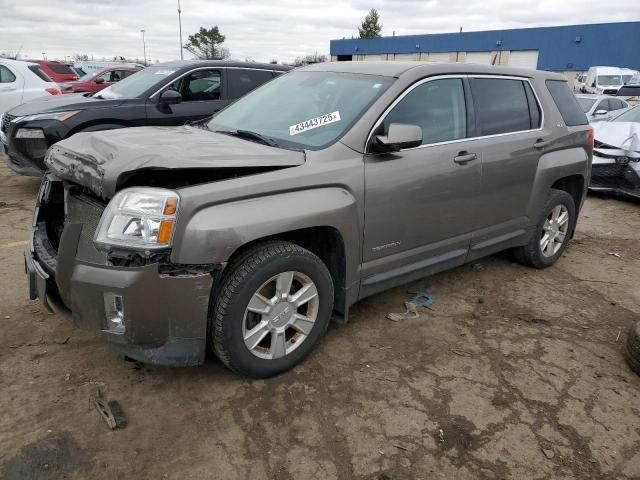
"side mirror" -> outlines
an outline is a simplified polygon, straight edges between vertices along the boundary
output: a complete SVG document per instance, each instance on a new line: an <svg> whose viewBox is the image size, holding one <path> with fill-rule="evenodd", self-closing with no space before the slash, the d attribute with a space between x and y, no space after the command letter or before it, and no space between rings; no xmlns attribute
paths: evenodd
<svg viewBox="0 0 640 480"><path fill-rule="evenodd" d="M422 143L422 128L416 125L396 123L390 123L387 135L376 135L376 150L384 152L393 151L398 151L405 148L412 148L420 146Z"/></svg>
<svg viewBox="0 0 640 480"><path fill-rule="evenodd" d="M104 78L97 78L94 82L97 84L101 84L105 82Z"/></svg>
<svg viewBox="0 0 640 480"><path fill-rule="evenodd" d="M596 82L594 82L596 81L592 82L591 86L592 88L596 88Z"/></svg>
<svg viewBox="0 0 640 480"><path fill-rule="evenodd" d="M179 92L170 89L163 91L159 98L159 103L162 105L173 105L178 104L182 102L182 96Z"/></svg>
<svg viewBox="0 0 640 480"><path fill-rule="evenodd" d="M601 110L596 110L594 113L594 115L598 116L601 115L605 115L609 112L607 110L599 109Z"/></svg>

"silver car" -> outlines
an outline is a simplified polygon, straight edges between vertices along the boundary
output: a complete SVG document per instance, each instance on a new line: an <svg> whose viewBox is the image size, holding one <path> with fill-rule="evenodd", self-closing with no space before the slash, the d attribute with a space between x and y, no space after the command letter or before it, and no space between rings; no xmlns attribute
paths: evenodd
<svg viewBox="0 0 640 480"><path fill-rule="evenodd" d="M611 96L605 95L577 94L576 97L580 105L587 116L590 123L607 120L620 113L625 109L629 107L629 104L623 100Z"/></svg>

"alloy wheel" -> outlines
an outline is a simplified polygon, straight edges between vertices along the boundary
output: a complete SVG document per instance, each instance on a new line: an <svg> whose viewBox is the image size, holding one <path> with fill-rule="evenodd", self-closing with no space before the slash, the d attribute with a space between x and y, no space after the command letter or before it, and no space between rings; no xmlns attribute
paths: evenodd
<svg viewBox="0 0 640 480"><path fill-rule="evenodd" d="M306 275L296 271L286 271L273 276L259 287L252 295L245 310L242 326L242 332L245 345L252 354L262 359L277 359L289 354L303 343L311 332L317 318L319 306L318 292L315 283Z"/></svg>
<svg viewBox="0 0 640 480"><path fill-rule="evenodd" d="M540 250L543 256L548 257L553 257L560 249L565 241L568 231L570 223L569 212L565 205L559 204L552 209L546 219L543 225L540 241Z"/></svg>

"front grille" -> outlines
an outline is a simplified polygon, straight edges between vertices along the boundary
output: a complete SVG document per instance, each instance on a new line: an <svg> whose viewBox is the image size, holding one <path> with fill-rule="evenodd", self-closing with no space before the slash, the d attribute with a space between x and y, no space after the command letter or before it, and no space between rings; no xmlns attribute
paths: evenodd
<svg viewBox="0 0 640 480"><path fill-rule="evenodd" d="M2 120L0 124L0 129L2 132L6 132L8 128L9 123L11 123L16 117L17 116L10 115L7 113L3 113L5 114L1 116Z"/></svg>
<svg viewBox="0 0 640 480"><path fill-rule="evenodd" d="M635 189L640 188L640 178L630 167L616 164L609 164L605 165L593 165L592 172L591 185L595 187L610 188L616 188Z"/></svg>
<svg viewBox="0 0 640 480"><path fill-rule="evenodd" d="M107 264L107 257L105 253L97 250L93 242L97 227L105 207L103 204L92 198L87 195L82 194L78 195L71 193L68 197L67 214L68 212L68 222L76 224L82 224L82 228L78 245L76 257L78 260L92 263L103 264Z"/></svg>

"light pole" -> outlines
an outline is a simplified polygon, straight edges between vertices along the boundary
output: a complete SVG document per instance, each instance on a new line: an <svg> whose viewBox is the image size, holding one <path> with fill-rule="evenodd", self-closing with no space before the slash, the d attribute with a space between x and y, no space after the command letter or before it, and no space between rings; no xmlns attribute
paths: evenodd
<svg viewBox="0 0 640 480"><path fill-rule="evenodd" d="M146 53L145 33L146 30L145 29L141 29L143 44L144 63L145 67L147 66Z"/></svg>
<svg viewBox="0 0 640 480"><path fill-rule="evenodd" d="M178 0L178 11L179 25L180 55L182 61L183 59L183 55L182 34L181 15L181 11L180 0Z"/></svg>

